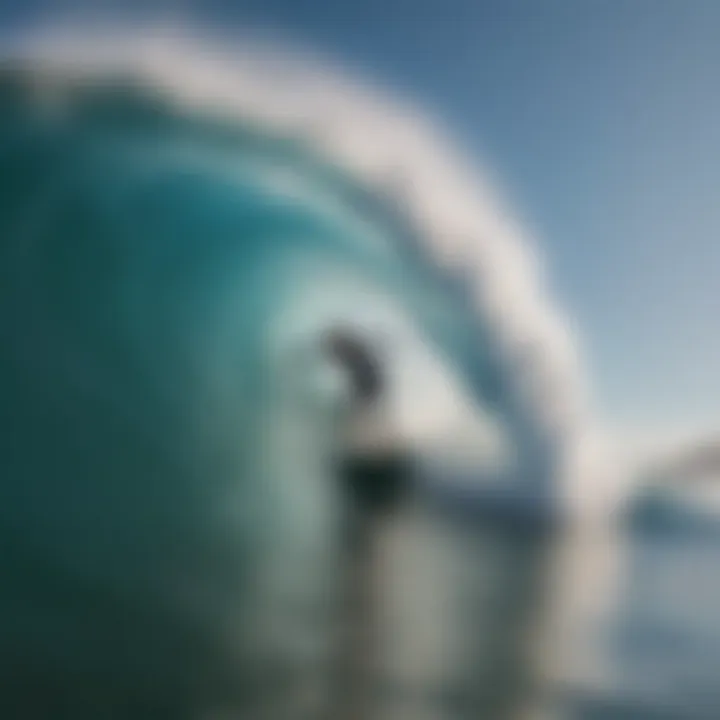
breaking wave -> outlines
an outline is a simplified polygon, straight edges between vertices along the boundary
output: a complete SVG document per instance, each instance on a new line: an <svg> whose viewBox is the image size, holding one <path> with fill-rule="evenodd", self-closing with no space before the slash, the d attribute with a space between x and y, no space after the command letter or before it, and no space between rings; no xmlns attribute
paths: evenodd
<svg viewBox="0 0 720 720"><path fill-rule="evenodd" d="M4 44L0 82L0 253L0 396L4 435L0 517L6 542L22 548L23 568L48 558L91 582L100 607L109 601L99 588L115 587L129 609L137 599L157 635L153 605L184 618L183 641L195 647L197 676L221 683L223 662L210 664L197 638L214 637L232 655L249 616L258 642L241 644L254 660L296 640L303 653L319 636L308 623L283 625L268 598L293 598L315 608L329 575L317 558L332 560L333 498L326 481L347 393L344 376L323 357L320 338L331 327L351 327L386 364L390 383L388 413L401 442L423 452L465 453L474 477L485 474L535 500L569 506L599 486L600 453L575 340L550 298L537 257L487 181L466 162L425 114L310 57L239 40L224 46L184 31L113 33L42 33ZM114 637L81 638L123 648L124 609L112 607L120 614ZM62 652L84 657L79 642L63 644ZM18 606L28 606L23 583L16 579ZM498 456L495 434L511 449ZM72 603L58 602L55 611L73 613ZM254 612L237 613L238 602L253 605ZM152 652L145 659L148 672L156 672Z"/></svg>

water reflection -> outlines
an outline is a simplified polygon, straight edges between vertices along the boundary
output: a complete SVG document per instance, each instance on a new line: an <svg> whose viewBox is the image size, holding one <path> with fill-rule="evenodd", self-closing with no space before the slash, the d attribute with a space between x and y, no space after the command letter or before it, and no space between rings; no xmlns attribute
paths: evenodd
<svg viewBox="0 0 720 720"><path fill-rule="evenodd" d="M644 500L638 500L626 516L561 528L497 513L465 512L462 517L444 507L416 502L376 527L378 548L371 581L377 606L363 717L385 720L461 720L481 717L496 720L554 719L601 720L660 718L694 720L716 717L720 702L715 680L720 676L720 562L720 532L703 529L696 519L682 521L679 507L669 511L662 527L649 523Z"/></svg>

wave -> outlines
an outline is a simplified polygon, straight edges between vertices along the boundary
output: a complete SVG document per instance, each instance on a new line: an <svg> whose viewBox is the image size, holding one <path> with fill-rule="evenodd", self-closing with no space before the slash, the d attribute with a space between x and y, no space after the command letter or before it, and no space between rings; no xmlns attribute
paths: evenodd
<svg viewBox="0 0 720 720"><path fill-rule="evenodd" d="M119 629L137 606L157 629L153 607L182 620L187 642L208 683L221 682L216 647L232 656L239 635L254 667L287 658L289 642L307 654L323 635L312 623L297 623L297 611L324 602L338 512L328 478L348 391L346 379L324 356L320 341L328 327L352 327L388 366L390 411L403 443L424 447L448 443L462 426L464 446L493 456L490 437L498 426L514 452L500 474L503 482L537 501L566 506L597 497L605 469L574 338L551 300L536 255L486 179L469 166L426 115L316 59L240 40L224 46L185 30L36 33L3 45L0 85L0 198L0 307L3 452L0 538L39 561L48 555L107 602L102 588L113 587ZM62 664L73 665L66 655L94 656L79 640L58 650ZM18 606L27 606L26 586L15 577ZM115 648L124 641L116 632L102 641ZM57 612L72 612L73 604L62 602ZM238 614L238 602L253 610Z"/></svg>
<svg viewBox="0 0 720 720"><path fill-rule="evenodd" d="M264 179L286 195L306 195L295 200L317 206L335 202L335 211L342 213L341 202L316 185L312 192L302 174L332 173L354 201L357 213L372 216L388 236L382 242L398 253L413 256L417 274L441 287L459 320L453 330L438 338L438 324L420 323L426 332L436 332L436 343L483 407L492 407L507 425L523 459L515 477L534 475L531 483L562 488L563 500L588 494L601 483L599 439L575 338L551 299L535 251L486 178L471 167L426 114L308 54L240 38L222 45L187 29L81 32L76 30L36 33L13 43L10 54L57 67L60 62L69 77L123 73L164 94L179 115L199 113L252 127L268 145L293 146L294 157L285 161L294 168ZM60 88L57 71L52 84Z"/></svg>

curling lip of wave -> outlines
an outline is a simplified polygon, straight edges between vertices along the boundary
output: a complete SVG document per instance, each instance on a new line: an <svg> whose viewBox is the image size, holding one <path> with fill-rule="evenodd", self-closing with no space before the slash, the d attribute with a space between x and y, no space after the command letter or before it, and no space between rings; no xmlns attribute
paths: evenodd
<svg viewBox="0 0 720 720"><path fill-rule="evenodd" d="M169 93L175 102L259 124L267 132L295 138L394 202L410 223L421 251L450 278L460 282L493 342L530 425L551 442L563 482L580 483L597 471L598 438L589 413L587 390L572 333L562 321L545 288L539 262L527 244L517 223L504 210L488 183L447 146L429 118L378 91L345 78L345 73L304 55L285 52L274 46L236 40L231 47L219 45L187 29L164 29L81 32L77 29L33 32L5 46L5 56L28 59L77 73L100 74L106 71L125 71ZM61 92L48 86L48 100L61 100ZM586 495L576 485L572 495Z"/></svg>

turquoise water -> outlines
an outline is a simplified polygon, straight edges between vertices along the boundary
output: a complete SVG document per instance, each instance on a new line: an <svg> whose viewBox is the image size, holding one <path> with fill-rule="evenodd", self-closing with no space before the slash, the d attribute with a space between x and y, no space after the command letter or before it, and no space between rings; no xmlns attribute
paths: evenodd
<svg viewBox="0 0 720 720"><path fill-rule="evenodd" d="M390 207L297 143L248 125L178 108L156 91L131 82L84 82L13 67L0 77L0 255L0 422L2 426L0 501L2 663L10 677L7 698L14 712L47 714L58 702L71 715L88 713L95 702L137 714L243 710L283 717L315 703L336 642L333 615L341 580L341 498L331 472L347 396L343 380L321 352L321 333L337 322L362 329L367 307L392 336L412 328L477 379L475 390L493 395L492 363L482 343L467 343L474 316L419 253ZM61 98L38 91L38 81L58 90Z"/></svg>

